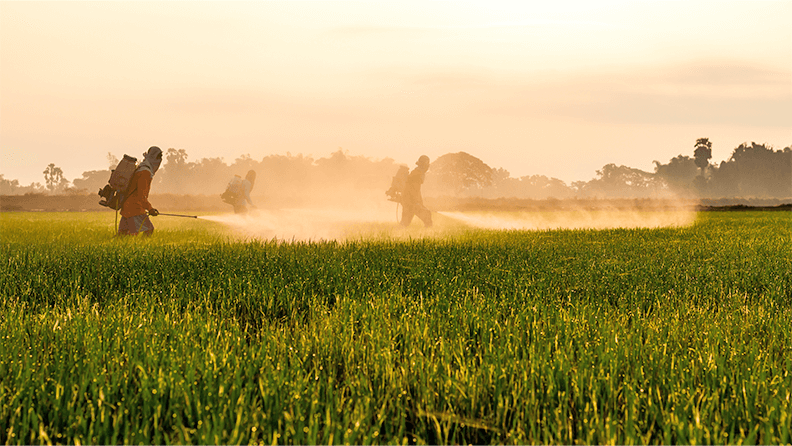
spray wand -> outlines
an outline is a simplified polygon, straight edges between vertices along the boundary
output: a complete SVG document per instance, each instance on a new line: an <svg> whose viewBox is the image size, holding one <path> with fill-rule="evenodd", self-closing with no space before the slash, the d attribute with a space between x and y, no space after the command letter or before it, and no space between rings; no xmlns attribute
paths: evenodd
<svg viewBox="0 0 792 446"><path fill-rule="evenodd" d="M186 215L179 214L161 213L156 214L159 216L172 216L177 217L194 218L198 219L198 216Z"/></svg>

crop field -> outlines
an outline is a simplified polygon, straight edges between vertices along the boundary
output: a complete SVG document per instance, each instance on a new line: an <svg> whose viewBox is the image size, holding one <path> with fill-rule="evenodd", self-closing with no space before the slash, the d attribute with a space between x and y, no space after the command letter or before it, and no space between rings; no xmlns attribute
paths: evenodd
<svg viewBox="0 0 792 446"><path fill-rule="evenodd" d="M357 444L556 443L757 443L792 443L792 212L702 212L686 224L649 228L502 230L475 229L439 216L436 229L413 228L394 233L395 223L371 223L367 235L340 240L310 241L240 237L219 221L156 217L157 232L150 238L114 239L112 213L0 213L0 444L237 443Z"/></svg>

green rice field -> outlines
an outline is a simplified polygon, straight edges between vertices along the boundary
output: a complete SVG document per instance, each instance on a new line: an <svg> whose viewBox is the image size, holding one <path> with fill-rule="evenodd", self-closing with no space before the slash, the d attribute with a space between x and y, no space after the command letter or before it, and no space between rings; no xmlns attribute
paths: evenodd
<svg viewBox="0 0 792 446"><path fill-rule="evenodd" d="M0 213L0 444L254 444L413 444L658 444L788 444L792 442L792 212L702 212L688 225L663 228L503 230L473 229L437 218L437 229L394 232L395 223L371 224L369 234L340 241L288 241L235 236L225 225L207 220L157 217L152 238L113 239L113 213Z"/></svg>

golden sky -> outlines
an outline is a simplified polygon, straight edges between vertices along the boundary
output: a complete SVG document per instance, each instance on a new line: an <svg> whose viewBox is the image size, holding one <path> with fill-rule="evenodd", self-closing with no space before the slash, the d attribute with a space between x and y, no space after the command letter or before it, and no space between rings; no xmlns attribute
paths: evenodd
<svg viewBox="0 0 792 446"><path fill-rule="evenodd" d="M245 153L258 160L267 155L292 153L324 157L341 147L353 155L392 159L410 165L423 153L433 159L449 152L465 151L517 176L540 174L571 181L592 179L604 164L615 163L653 171L653 159L665 163L678 154L691 155L696 138L707 137L713 142L713 162L725 160L739 143L754 141L781 149L792 142L792 1L542 1L512 2L484 1L454 2L261 2L0 2L0 173L25 185L43 181L42 171L51 162L62 168L67 179L79 178L83 171L108 168L107 154L140 156L150 145L187 150L190 160L220 156L230 163Z"/></svg>

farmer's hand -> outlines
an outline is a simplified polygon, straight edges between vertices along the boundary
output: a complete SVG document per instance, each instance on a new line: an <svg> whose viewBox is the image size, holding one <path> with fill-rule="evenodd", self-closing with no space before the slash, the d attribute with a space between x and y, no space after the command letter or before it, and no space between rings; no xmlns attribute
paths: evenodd
<svg viewBox="0 0 792 446"><path fill-rule="evenodd" d="M153 208L148 211L148 215L153 216L157 216L159 215L159 211L157 209Z"/></svg>

